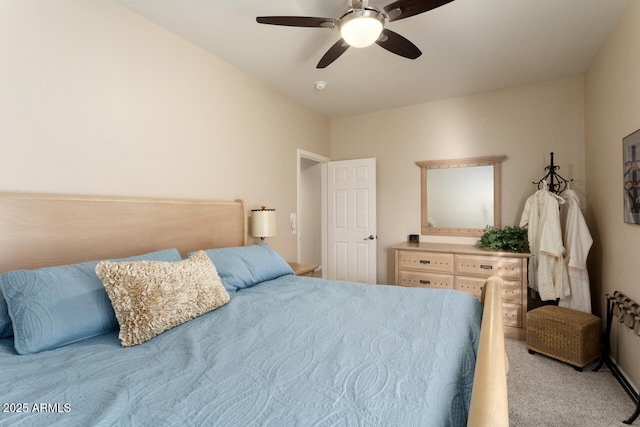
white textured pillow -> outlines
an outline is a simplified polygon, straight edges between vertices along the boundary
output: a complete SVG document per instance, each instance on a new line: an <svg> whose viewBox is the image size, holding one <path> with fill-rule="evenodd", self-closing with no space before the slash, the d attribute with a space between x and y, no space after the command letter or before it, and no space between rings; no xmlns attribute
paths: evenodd
<svg viewBox="0 0 640 427"><path fill-rule="evenodd" d="M214 265L203 250L195 253L187 259L175 262L146 261L128 262L101 262L96 267L96 273L101 279L113 306L120 328L119 336L122 346L126 347L142 343L164 331L224 305L229 302L230 298L221 281Z"/></svg>

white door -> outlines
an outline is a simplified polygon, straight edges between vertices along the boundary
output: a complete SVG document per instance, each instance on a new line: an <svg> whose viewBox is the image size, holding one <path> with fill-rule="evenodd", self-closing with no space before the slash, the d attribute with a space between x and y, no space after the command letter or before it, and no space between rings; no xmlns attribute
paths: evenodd
<svg viewBox="0 0 640 427"><path fill-rule="evenodd" d="M372 284L376 283L376 257L377 239L376 216L376 158L328 162L327 170L327 279L344 280Z"/></svg>

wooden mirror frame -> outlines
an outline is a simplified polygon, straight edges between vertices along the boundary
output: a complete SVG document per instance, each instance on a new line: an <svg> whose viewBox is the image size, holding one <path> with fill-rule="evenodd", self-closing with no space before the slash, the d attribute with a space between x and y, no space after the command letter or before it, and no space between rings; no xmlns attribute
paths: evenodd
<svg viewBox="0 0 640 427"><path fill-rule="evenodd" d="M447 228L429 227L427 221L427 173L428 169L456 168L476 166L493 166L494 202L494 222L493 226L497 228L501 228L501 164L506 158L505 154L501 156L495 156L441 160L421 161L415 162L421 169L421 234L426 235L470 236L482 236L483 229L467 228Z"/></svg>

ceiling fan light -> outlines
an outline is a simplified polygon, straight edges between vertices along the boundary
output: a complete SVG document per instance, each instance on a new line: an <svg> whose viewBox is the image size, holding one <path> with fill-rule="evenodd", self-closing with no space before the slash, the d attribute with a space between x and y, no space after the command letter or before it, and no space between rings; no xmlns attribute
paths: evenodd
<svg viewBox="0 0 640 427"><path fill-rule="evenodd" d="M364 10L356 10L349 14L342 17L340 21L340 32L344 41L353 47L359 48L366 47L374 43L379 38L384 26L384 17L379 11L366 9Z"/></svg>

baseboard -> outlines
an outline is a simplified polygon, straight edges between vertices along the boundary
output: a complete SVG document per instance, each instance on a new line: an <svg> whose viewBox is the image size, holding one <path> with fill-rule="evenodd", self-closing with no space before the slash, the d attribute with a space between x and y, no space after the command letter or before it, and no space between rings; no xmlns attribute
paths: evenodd
<svg viewBox="0 0 640 427"><path fill-rule="evenodd" d="M638 405L640 400L639 395L639 389L633 383L626 374L619 366L617 362L613 357L609 356L610 362L612 363L607 363L607 365L613 375L617 380L635 404Z"/></svg>

